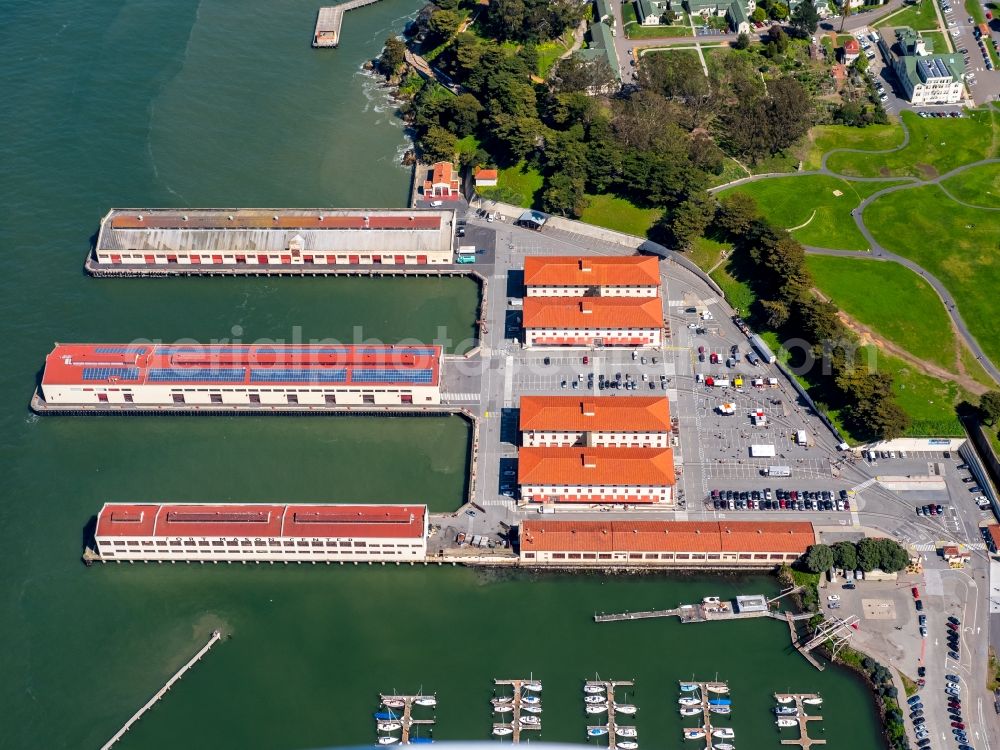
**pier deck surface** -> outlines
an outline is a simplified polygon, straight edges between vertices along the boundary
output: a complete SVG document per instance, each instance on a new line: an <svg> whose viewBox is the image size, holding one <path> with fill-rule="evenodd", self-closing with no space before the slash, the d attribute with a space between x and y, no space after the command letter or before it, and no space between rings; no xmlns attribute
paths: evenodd
<svg viewBox="0 0 1000 750"><path fill-rule="evenodd" d="M350 0L348 2L333 6L322 7L318 10L312 46L317 48L326 47L337 47L340 41L343 18L345 12L378 2L378 0Z"/></svg>
<svg viewBox="0 0 1000 750"><path fill-rule="evenodd" d="M795 718L798 723L800 737L796 739L781 739L781 745L799 745L803 750L807 750L813 745L821 745L826 744L826 740L812 738L808 736L807 728L810 721L822 721L822 715L806 715L804 700L821 698L818 694L783 694L775 693L775 698L782 706L781 700L791 698L798 711L797 716L788 718Z"/></svg>
<svg viewBox="0 0 1000 750"><path fill-rule="evenodd" d="M215 630L205 645L187 662L136 712L108 742L103 745L101 750L108 750L114 746L148 710L152 708L171 688L189 670L215 645L220 641L222 636L220 631Z"/></svg>

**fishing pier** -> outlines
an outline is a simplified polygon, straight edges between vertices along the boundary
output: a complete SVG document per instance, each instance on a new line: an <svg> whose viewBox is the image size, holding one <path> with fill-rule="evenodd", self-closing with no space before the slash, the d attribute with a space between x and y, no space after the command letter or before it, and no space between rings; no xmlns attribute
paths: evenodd
<svg viewBox="0 0 1000 750"><path fill-rule="evenodd" d="M492 735L502 738L508 735L513 743L519 743L521 739L521 732L527 730L541 731L541 698L536 693L542 692L542 684L540 680L528 679L495 679L494 683L497 687L510 686L513 692L511 696L497 696L490 701L494 712L503 716L510 712L512 718L510 722L493 722Z"/></svg>
<svg viewBox="0 0 1000 750"><path fill-rule="evenodd" d="M634 687L634 681L612 680L586 680L584 688L585 696L603 695L607 701L602 704L586 702L585 706L603 705L607 712L607 723L603 725L591 725L587 726L588 738L600 735L592 735L591 732L605 730L608 739L609 747L622 747L618 739L619 735L623 741L634 740L637 736L636 728L632 726L620 725L617 720L617 712L633 713L636 709L628 704L619 704L616 700L615 690Z"/></svg>
<svg viewBox="0 0 1000 750"><path fill-rule="evenodd" d="M206 644L167 681L122 727L109 741L102 746L102 750L108 750L116 744L146 712L150 710L173 686L177 682L221 640L222 636L220 630L215 630Z"/></svg>
<svg viewBox="0 0 1000 750"><path fill-rule="evenodd" d="M713 744L713 733L716 729L712 723L712 713L728 715L731 711L731 700L728 696L729 688L727 683L718 681L704 682L680 681L679 685L682 696L681 700L688 698L699 700L697 704L681 704L682 718L686 709L696 709L700 711L702 723L700 727L688 727L683 730L685 739L689 739L687 732L699 729L703 732L707 750L712 750ZM731 733L723 739L732 739Z"/></svg>
<svg viewBox="0 0 1000 750"><path fill-rule="evenodd" d="M778 595L768 599L761 595L756 596L766 603L765 607L751 611L741 610L729 601L723 601L718 597L705 597L700 604L681 604L677 608L617 613L603 613L594 615L594 621L599 623L673 617L678 617L682 623L686 623L767 617L784 620L786 615L771 610L771 606L786 597L800 591L803 587L795 587L784 590ZM796 620L812 617L811 612L793 616Z"/></svg>
<svg viewBox="0 0 1000 750"><path fill-rule="evenodd" d="M348 2L333 6L323 7L319 9L313 37L312 46L318 48L338 47L340 39L342 22L345 12L378 2L378 0L351 0Z"/></svg>
<svg viewBox="0 0 1000 750"><path fill-rule="evenodd" d="M427 743L431 741L430 737L413 736L415 728L426 726L431 728L429 733L433 733L433 726L436 722L436 718L418 719L413 717L413 706L422 706L432 708L436 708L436 695L414 695L380 694L380 703L385 710L375 714L378 732L391 732L396 730L386 728L397 723L402 733L400 743L405 744ZM396 714L401 710L402 714Z"/></svg>
<svg viewBox="0 0 1000 750"><path fill-rule="evenodd" d="M822 698L817 694L782 694L776 693L774 696L779 706L789 706L793 704L796 711L795 715L779 716L779 718L786 718L795 720L798 725L800 736L796 739L781 739L781 745L797 745L804 750L808 750L813 745L826 745L826 740L812 738L808 736L808 723L812 721L822 721L822 715L808 715L805 710L807 705L820 705Z"/></svg>

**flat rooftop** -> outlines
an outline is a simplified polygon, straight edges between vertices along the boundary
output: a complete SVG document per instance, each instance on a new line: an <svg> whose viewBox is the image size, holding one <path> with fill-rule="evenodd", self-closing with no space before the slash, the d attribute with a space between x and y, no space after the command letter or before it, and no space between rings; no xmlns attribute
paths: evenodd
<svg viewBox="0 0 1000 750"><path fill-rule="evenodd" d="M403 385L438 386L440 377L441 346L205 345L57 344L46 358L42 385L221 385L279 386L300 385Z"/></svg>
<svg viewBox="0 0 1000 750"><path fill-rule="evenodd" d="M527 256L524 261L524 284L528 286L660 286L660 280L658 259L651 256L619 256L613 257L591 256Z"/></svg>
<svg viewBox="0 0 1000 750"><path fill-rule="evenodd" d="M593 431L637 432L665 432L671 429L669 402L666 397L574 396L522 396L520 403L520 430L525 431Z"/></svg>
<svg viewBox="0 0 1000 750"><path fill-rule="evenodd" d="M672 486L675 482L673 451L668 448L596 448L592 447L544 448L522 447L518 453L518 482L523 485L616 486Z"/></svg>
<svg viewBox="0 0 1000 750"><path fill-rule="evenodd" d="M617 329L637 329L662 328L664 324L661 298L657 297L540 297L528 296L523 299L523 327L528 328L584 329L604 328Z"/></svg>
<svg viewBox="0 0 1000 750"><path fill-rule="evenodd" d="M425 505L258 504L145 504L105 503L98 515L95 536L100 538L113 537L280 537L423 538L427 510Z"/></svg>
<svg viewBox="0 0 1000 750"><path fill-rule="evenodd" d="M303 253L349 254L353 253L418 254L434 252L450 252L452 248L455 216L454 210L430 209L221 209L112 209L102 220L96 246L99 252L266 253L288 253L290 245L297 236Z"/></svg>

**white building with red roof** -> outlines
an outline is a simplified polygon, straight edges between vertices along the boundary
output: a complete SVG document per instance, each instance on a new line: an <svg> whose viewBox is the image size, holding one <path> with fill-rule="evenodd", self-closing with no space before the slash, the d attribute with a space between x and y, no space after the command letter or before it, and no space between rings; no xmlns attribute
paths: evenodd
<svg viewBox="0 0 1000 750"><path fill-rule="evenodd" d="M521 396L519 412L522 445L526 447L632 447L665 448L670 446L671 421L668 398L664 397L592 396Z"/></svg>
<svg viewBox="0 0 1000 750"><path fill-rule="evenodd" d="M524 259L524 281L527 296L568 297L580 296L621 297L654 297L659 295L661 284L658 259L652 256L529 256Z"/></svg>
<svg viewBox="0 0 1000 750"><path fill-rule="evenodd" d="M103 218L90 265L92 270L114 271L141 268L173 273L184 272L267 269L308 273L332 266L398 266L452 264L456 213L450 209L231 209L113 209Z"/></svg>
<svg viewBox="0 0 1000 750"><path fill-rule="evenodd" d="M423 184L423 195L425 199L438 198L452 200L461 198L460 183L460 178L458 173L450 162L442 161L432 165L427 178Z"/></svg>
<svg viewBox="0 0 1000 750"><path fill-rule="evenodd" d="M664 325L662 305L660 297L636 297L632 296L612 297L552 297L530 296L523 299L522 316L526 347L575 347L592 348L622 346L633 347L657 348L662 344Z"/></svg>
<svg viewBox="0 0 1000 750"><path fill-rule="evenodd" d="M349 406L423 406L440 404L442 353L440 346L335 345L57 344L46 360L39 393L47 406L62 406L110 404L145 406L235 407L274 406L311 408Z"/></svg>
<svg viewBox="0 0 1000 750"><path fill-rule="evenodd" d="M102 561L166 561L317 562L422 562L427 556L428 514L425 505L255 504L144 504L106 503L99 512L94 537L97 553Z"/></svg>
<svg viewBox="0 0 1000 750"><path fill-rule="evenodd" d="M518 452L518 481L522 500L537 503L637 504L673 504L675 479L674 457L671 448L539 447L523 447Z"/></svg>
<svg viewBox="0 0 1000 750"><path fill-rule="evenodd" d="M618 520L579 521L575 520L524 520L519 528L520 562L527 565L663 566L701 568L771 568L797 560L817 540L811 522L790 522L749 521L717 522Z"/></svg>

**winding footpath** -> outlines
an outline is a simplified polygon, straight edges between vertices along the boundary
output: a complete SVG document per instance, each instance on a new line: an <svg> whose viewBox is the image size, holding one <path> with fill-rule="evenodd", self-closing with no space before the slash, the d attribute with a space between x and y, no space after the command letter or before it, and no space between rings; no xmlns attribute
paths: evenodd
<svg viewBox="0 0 1000 750"><path fill-rule="evenodd" d="M857 227L869 245L870 253L818 247L805 245L805 250L811 254L850 258L863 258L897 263L916 273L928 282L942 301L956 331L991 378L1000 384L1000 369L990 360L968 328L958 309L955 299L939 279L914 261L887 249L876 240L864 221L864 211L874 201L888 194L917 187L936 185L950 198L960 205L979 210L996 211L1000 208L978 206L956 199L942 186L943 182L970 169L984 165L1000 163L999 158L989 158L966 164L933 178L924 180L910 176L896 177L854 177L835 172L828 167L828 159L835 154L850 153L873 155L889 154L903 150L910 144L910 131L901 118L904 135L902 143L892 148L881 150L847 149L834 149L823 154L820 169L786 173L771 173L741 178L710 189L713 193L732 187L761 180L810 175L823 175L843 180L861 182L891 182L896 183L865 198L851 213Z"/></svg>

